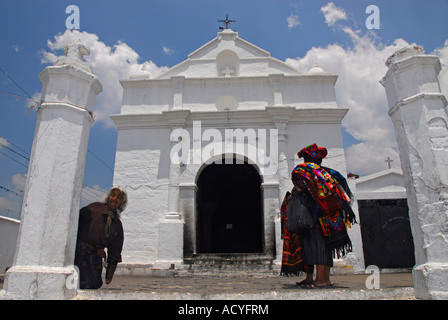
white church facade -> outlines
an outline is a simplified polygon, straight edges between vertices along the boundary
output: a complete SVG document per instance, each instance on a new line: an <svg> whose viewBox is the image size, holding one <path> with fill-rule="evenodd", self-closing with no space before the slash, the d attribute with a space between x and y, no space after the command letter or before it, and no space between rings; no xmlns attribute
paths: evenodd
<svg viewBox="0 0 448 320"><path fill-rule="evenodd" d="M263 260L274 272L281 262L282 244L279 211L285 192L291 189L290 173L298 162L297 151L308 144L316 143L327 148L328 154L323 163L347 176L341 126L348 109L338 106L335 94L336 75L326 73L316 65L307 72L297 70L274 58L267 52L240 38L236 32L226 28L214 39L189 55L188 59L155 78L144 71L121 82L124 90L121 113L111 116L118 130L114 183L127 188L130 203L122 215L125 239L119 273L147 274L161 270L193 270L203 262L238 262L243 268ZM403 252L402 239L408 241L407 267L413 265L414 296L419 299L448 299L447 215L448 197L446 165L448 157L447 100L440 90L438 75L442 67L438 57L424 54L423 47L413 46L397 51L387 61L388 72L381 81L386 90L390 115L395 127L403 172L390 170L349 182L356 199L354 208L359 224L349 229L354 252L336 264L352 266L354 272L367 269L368 252L375 260L386 251L391 258ZM11 266L12 249L0 246L0 255L10 257L1 267L8 267L0 299L70 299L76 296L78 288L71 282L78 273L73 265L83 176L96 96L102 91L102 85L83 58L90 51L76 40L64 50L66 54L38 75L42 85L41 103L39 107L17 238L18 221L0 220L0 229L8 230L7 241L10 245L17 239L14 258ZM374 261L384 268L397 268L395 261L382 259ZM371 241L371 234L379 235L383 242Z"/></svg>
<svg viewBox="0 0 448 320"><path fill-rule="evenodd" d="M298 70L273 57L266 51L240 38L238 33L229 29L225 29L212 40L190 54L187 59L154 78L145 70L122 81L123 97L120 114L111 116L118 130L118 137L113 184L126 187L129 197L129 205L121 217L125 231L122 269L149 268L181 268L186 262L212 256L241 257L248 260L264 259L280 265L282 242L280 236L279 209L285 193L292 188L290 173L300 161L295 154L304 146L314 143L328 148L328 156L323 163L347 175L341 123L348 110L337 104L335 92L337 76L325 72L315 64L310 71ZM354 241L359 241L360 259L362 265L362 248L359 229L355 227Z"/></svg>

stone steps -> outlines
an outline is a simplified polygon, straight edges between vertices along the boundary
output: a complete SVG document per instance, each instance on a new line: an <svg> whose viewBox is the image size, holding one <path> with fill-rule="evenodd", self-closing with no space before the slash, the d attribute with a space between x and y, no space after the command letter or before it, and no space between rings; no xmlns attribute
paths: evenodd
<svg viewBox="0 0 448 320"><path fill-rule="evenodd" d="M264 256L266 255L248 254L200 254L189 258L185 258L183 268L180 272L183 274L202 274L206 275L213 274L254 274L252 275L261 274L265 275L270 274L278 274L280 269L279 265L274 264L274 258Z"/></svg>
<svg viewBox="0 0 448 320"><path fill-rule="evenodd" d="M275 276L279 276L281 266L274 261L274 258L259 254L197 254L183 260L183 264L178 268L172 268L168 269L160 268L155 268L154 265L119 264L116 273L123 276L144 276L163 277L200 275L209 276L218 275L222 276L229 275L240 275L267 276L271 275ZM347 275L354 274L354 267L341 260L334 260L334 265L329 272L333 275Z"/></svg>

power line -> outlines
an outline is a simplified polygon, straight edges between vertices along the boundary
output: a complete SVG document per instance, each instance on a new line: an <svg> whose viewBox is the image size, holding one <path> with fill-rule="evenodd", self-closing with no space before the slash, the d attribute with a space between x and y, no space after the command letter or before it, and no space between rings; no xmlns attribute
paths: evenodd
<svg viewBox="0 0 448 320"><path fill-rule="evenodd" d="M23 198L23 195L21 195L5 187L1 186L0 185L0 189L4 189L6 191L14 194L22 198Z"/></svg>
<svg viewBox="0 0 448 320"><path fill-rule="evenodd" d="M113 168L112 168L100 158L94 153L89 149L88 150L89 154L90 153L98 160L103 164L109 169L113 172L114 171Z"/></svg>
<svg viewBox="0 0 448 320"><path fill-rule="evenodd" d="M26 168L28 168L28 166L27 166L13 158L4 153L0 151L0 155L1 154L5 156L10 159Z"/></svg>
<svg viewBox="0 0 448 320"><path fill-rule="evenodd" d="M23 152L29 156L30 154L30 153L18 146L10 141L11 140L4 137L0 137L1 138L2 138L8 142L8 143L12 145L18 149L19 149Z"/></svg>
<svg viewBox="0 0 448 320"><path fill-rule="evenodd" d="M2 69L0 67L0 72L1 72L12 82L24 93L32 100L38 103L38 101L34 100L28 92L21 86L11 77Z"/></svg>
<svg viewBox="0 0 448 320"><path fill-rule="evenodd" d="M15 151L7 146L3 146L1 147L5 148L18 155L29 161L30 159L27 157L23 155L18 152Z"/></svg>
<svg viewBox="0 0 448 320"><path fill-rule="evenodd" d="M36 100L31 98L25 97L25 96L10 92L2 90L0 90L0 93L3 93L4 94L13 96L26 99L27 100L29 100L37 103L37 101L34 101Z"/></svg>

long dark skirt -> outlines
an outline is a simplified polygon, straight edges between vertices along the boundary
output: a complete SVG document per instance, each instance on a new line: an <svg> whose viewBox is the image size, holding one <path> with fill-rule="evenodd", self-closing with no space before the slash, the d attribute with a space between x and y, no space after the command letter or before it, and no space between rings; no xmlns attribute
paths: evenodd
<svg viewBox="0 0 448 320"><path fill-rule="evenodd" d="M95 248L85 243L80 242L77 247L75 257L75 264L79 270L80 285L80 289L97 289L101 287L103 283L102 279L102 275L104 250L103 248Z"/></svg>
<svg viewBox="0 0 448 320"><path fill-rule="evenodd" d="M304 263L307 265L316 265L333 266L333 260L332 251L326 243L321 227L317 224L316 227L311 229L305 233L301 235L302 248Z"/></svg>

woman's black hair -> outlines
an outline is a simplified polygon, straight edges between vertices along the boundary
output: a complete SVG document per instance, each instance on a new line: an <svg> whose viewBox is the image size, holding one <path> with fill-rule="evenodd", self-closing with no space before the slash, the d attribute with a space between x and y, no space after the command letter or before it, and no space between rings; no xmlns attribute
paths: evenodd
<svg viewBox="0 0 448 320"><path fill-rule="evenodd" d="M320 158L316 158L312 157L308 154L305 153L303 157L305 162L310 162L314 163L318 165L321 165L322 161L322 159Z"/></svg>

